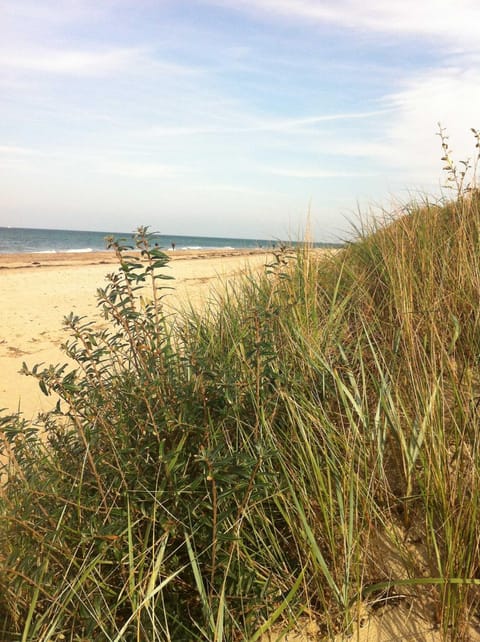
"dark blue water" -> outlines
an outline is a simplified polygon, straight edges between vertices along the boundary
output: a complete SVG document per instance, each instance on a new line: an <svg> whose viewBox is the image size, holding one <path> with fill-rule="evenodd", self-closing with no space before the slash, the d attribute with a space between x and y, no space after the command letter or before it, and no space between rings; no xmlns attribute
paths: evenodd
<svg viewBox="0 0 480 642"><path fill-rule="evenodd" d="M37 252L47 253L62 252L89 252L102 251L106 249L106 237L113 236L117 239L125 239L128 244L132 243L132 233L121 234L117 233L23 228L0 227L0 253L14 253ZM266 240L188 236L170 235L153 235L152 244L156 243L163 249L171 249L174 242L176 250L243 248L271 247L275 241Z"/></svg>
<svg viewBox="0 0 480 642"><path fill-rule="evenodd" d="M112 236L118 239L124 239L127 244L133 244L132 233L119 234L118 233L43 229L0 227L0 253L24 253L89 252L102 251L106 249L106 237ZM154 234L152 238L152 244L156 244L165 250L171 250L174 243L176 250L231 249L270 248L281 243L276 239L252 239ZM327 247L331 244L316 243L315 246L322 247Z"/></svg>

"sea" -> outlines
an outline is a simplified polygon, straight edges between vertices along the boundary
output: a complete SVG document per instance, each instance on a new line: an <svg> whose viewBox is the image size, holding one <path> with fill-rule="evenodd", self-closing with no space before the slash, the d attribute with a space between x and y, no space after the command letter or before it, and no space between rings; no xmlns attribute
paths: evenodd
<svg viewBox="0 0 480 642"><path fill-rule="evenodd" d="M4 227L0 227L0 253L50 253L67 252L71 253L105 251L106 247L106 238L112 236L128 245L133 243L132 233L120 233L89 231ZM280 244L280 240L233 238L158 234L152 234L152 244L157 244L160 248L170 251L174 248L179 250L236 249L271 248ZM320 247L330 245L319 243Z"/></svg>

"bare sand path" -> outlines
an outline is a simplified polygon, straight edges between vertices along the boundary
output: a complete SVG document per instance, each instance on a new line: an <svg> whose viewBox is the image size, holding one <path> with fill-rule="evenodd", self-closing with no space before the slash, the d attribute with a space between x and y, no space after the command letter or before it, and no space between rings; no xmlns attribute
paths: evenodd
<svg viewBox="0 0 480 642"><path fill-rule="evenodd" d="M0 255L0 407L13 411L20 409L28 419L52 406L51 398L44 397L34 379L18 374L24 360L30 366L39 363L64 363L66 359L59 347L68 337L62 325L64 316L70 312L98 319L96 289L104 286L106 275L116 270L116 259L111 252L82 254L34 254ZM260 269L267 259L266 252L250 251L205 251L201 252L175 252L167 270L175 279L172 283L175 288L167 298L167 303L173 307L190 300L197 306L208 297L211 287L221 279L228 280L240 274L247 266Z"/></svg>

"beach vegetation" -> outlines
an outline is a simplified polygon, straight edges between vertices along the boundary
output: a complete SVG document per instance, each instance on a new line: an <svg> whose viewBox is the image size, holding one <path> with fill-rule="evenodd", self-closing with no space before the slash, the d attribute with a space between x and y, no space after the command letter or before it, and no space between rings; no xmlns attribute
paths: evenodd
<svg viewBox="0 0 480 642"><path fill-rule="evenodd" d="M261 274L249 273L219 291L203 309L188 308L172 317L163 303L171 286L167 255L150 243L148 229L139 228L132 246L110 239L119 265L97 297L105 324L71 315L64 321L70 337L63 348L74 365L24 366L46 394L56 393L58 404L34 423L15 415L3 415L0 425L3 484L0 494L0 639L12 641L263 640L280 622L285 631L303 618L315 622L319 639L352 634L365 618L395 603L407 613L420 613L449 640L467 640L480 615L480 374L480 192L451 164L447 138L442 135L448 173L457 187L454 198L410 204L394 217L365 224L342 250L320 253L308 246L277 248Z"/></svg>

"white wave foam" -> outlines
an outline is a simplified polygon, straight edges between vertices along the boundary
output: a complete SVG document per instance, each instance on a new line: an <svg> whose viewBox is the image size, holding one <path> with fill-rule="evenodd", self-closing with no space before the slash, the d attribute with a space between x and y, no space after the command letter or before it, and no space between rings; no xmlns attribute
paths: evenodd
<svg viewBox="0 0 480 642"><path fill-rule="evenodd" d="M36 254L45 254L68 253L88 253L93 252L92 248L86 247L88 248L72 249L66 249L56 250L52 249L48 250L32 250L31 253Z"/></svg>

